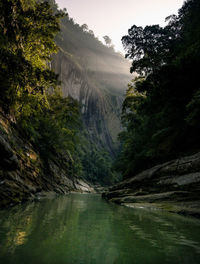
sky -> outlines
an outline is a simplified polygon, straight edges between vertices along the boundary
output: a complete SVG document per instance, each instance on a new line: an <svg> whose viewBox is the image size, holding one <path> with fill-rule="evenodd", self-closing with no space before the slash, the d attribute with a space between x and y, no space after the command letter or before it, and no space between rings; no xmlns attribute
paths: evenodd
<svg viewBox="0 0 200 264"><path fill-rule="evenodd" d="M112 40L116 51L124 52L121 42L122 36L127 35L129 29L132 25L143 26L157 24L164 26L166 17L172 14L177 14L178 9L182 6L184 0L55 0L60 8L66 8L69 15L71 17L75 20L75 22L81 25L86 23L88 25L89 29L93 30L95 35L102 41L102 36L108 35Z"/></svg>

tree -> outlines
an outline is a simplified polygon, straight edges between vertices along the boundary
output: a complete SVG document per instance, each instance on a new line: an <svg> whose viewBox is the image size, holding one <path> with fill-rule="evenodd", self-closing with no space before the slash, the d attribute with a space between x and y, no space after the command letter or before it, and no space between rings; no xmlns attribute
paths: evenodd
<svg viewBox="0 0 200 264"><path fill-rule="evenodd" d="M103 35L103 38L107 46L111 46L112 45L112 41L109 36L105 35L104 37Z"/></svg>
<svg viewBox="0 0 200 264"><path fill-rule="evenodd" d="M81 27L83 31L88 31L88 29L89 29L87 24L83 24Z"/></svg>
<svg viewBox="0 0 200 264"><path fill-rule="evenodd" d="M55 157L55 153L63 158L67 163L72 175L78 172L80 163L79 159L76 154L76 145L78 141L77 134L80 124L80 120L79 105L77 101L69 97L64 99L58 87L60 83L57 76L50 68L51 55L59 50L54 41L56 35L60 29L60 18L67 14L58 10L54 0L49 0L50 4L47 2L32 0L1 0L0 5L1 10L0 17L0 103L6 113L11 112L15 117L17 122L16 127L20 132L35 148L45 162L52 156Z"/></svg>
<svg viewBox="0 0 200 264"><path fill-rule="evenodd" d="M129 30L129 35L123 37L122 42L127 52L126 57L133 59L132 63L131 72L136 71L139 75L129 87L123 105L122 120L125 130L121 133L119 137L122 143L122 150L117 163L117 168L123 172L125 178L132 176L138 172L161 162L198 151L200 148L200 127L199 123L200 103L199 81L200 69L200 22L199 18L200 8L200 2L197 0L187 0L179 11L177 16L172 15L167 18L168 24L166 27L162 28L157 25L144 27L146 28L134 26Z"/></svg>
<svg viewBox="0 0 200 264"><path fill-rule="evenodd" d="M175 47L174 43L178 37L177 32L177 28L175 31L172 25L168 25L167 27L163 28L158 25L148 26L144 28L133 25L128 31L128 35L122 38L122 43L125 49L126 53L126 58L129 58L133 60L132 66L130 70L132 74L134 71L140 74L148 74L159 68L161 66L168 62L170 58L174 55L174 47Z"/></svg>
<svg viewBox="0 0 200 264"><path fill-rule="evenodd" d="M28 102L28 96L39 96L40 104L45 101L45 94L49 87L57 85L57 77L55 73L50 70L47 63L50 59L51 54L57 51L57 47L53 40L59 29L59 19L64 13L60 12L55 15L47 2L41 2L21 0L3 0L0 3L1 12L0 17L0 77L1 85L0 90L1 100L6 111L9 111L10 108L16 107L17 112L21 112L25 102Z"/></svg>
<svg viewBox="0 0 200 264"><path fill-rule="evenodd" d="M93 37L94 35L94 34L93 30L89 30L88 33L92 35Z"/></svg>

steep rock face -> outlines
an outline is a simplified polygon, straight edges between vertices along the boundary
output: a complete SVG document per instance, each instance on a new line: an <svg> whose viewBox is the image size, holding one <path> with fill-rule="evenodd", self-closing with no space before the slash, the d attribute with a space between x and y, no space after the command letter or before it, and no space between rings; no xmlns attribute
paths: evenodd
<svg viewBox="0 0 200 264"><path fill-rule="evenodd" d="M117 136L121 129L120 117L121 107L123 100L123 90L125 91L128 80L127 75L121 89L121 93L109 92L106 86L105 74L101 79L101 72L93 72L77 63L75 63L71 56L63 51L61 51L53 57L52 68L58 73L62 84L62 88L64 96L71 96L79 101L81 106L81 111L85 127L91 140L101 147L107 149L110 153L114 154L117 143Z"/></svg>
<svg viewBox="0 0 200 264"><path fill-rule="evenodd" d="M195 215L200 217L200 153L175 160L173 160L144 171L135 176L109 188L109 191L104 193L103 196L107 199L114 202L132 207L142 206L147 207L154 207L164 209L175 212Z"/></svg>
<svg viewBox="0 0 200 264"><path fill-rule="evenodd" d="M0 207L2 207L15 204L26 200L44 196L48 193L66 194L70 191L85 191L89 192L94 190L84 181L75 177L71 177L70 168L70 159L66 154L65 156L56 154L53 159L49 159L44 162L35 150L32 145L29 144L18 131L15 127L15 123L13 122L2 113L0 115Z"/></svg>

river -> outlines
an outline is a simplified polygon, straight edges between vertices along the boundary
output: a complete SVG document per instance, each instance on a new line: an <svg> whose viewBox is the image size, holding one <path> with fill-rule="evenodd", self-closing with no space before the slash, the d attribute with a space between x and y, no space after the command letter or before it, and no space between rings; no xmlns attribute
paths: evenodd
<svg viewBox="0 0 200 264"><path fill-rule="evenodd" d="M133 209L124 207L109 203L102 199L100 195L92 194L71 194L69 195L47 200L43 200L39 202L31 202L16 206L12 208L0 211L0 264L65 264L149 264L165 263L176 264L187 264L200 263L200 220L158 211L151 211L143 209Z"/></svg>

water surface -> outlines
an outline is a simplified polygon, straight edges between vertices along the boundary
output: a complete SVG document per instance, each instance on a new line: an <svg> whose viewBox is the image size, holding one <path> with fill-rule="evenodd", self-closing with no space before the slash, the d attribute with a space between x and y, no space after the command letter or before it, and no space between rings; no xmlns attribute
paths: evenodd
<svg viewBox="0 0 200 264"><path fill-rule="evenodd" d="M29 203L0 211L0 263L5 264L13 263L18 264L130 264L155 264L159 263L182 264L187 264L200 263L200 221L195 219L184 217L177 215L140 209L132 209L109 203L101 199L100 195L88 194L71 194L68 196L59 197L55 199Z"/></svg>

